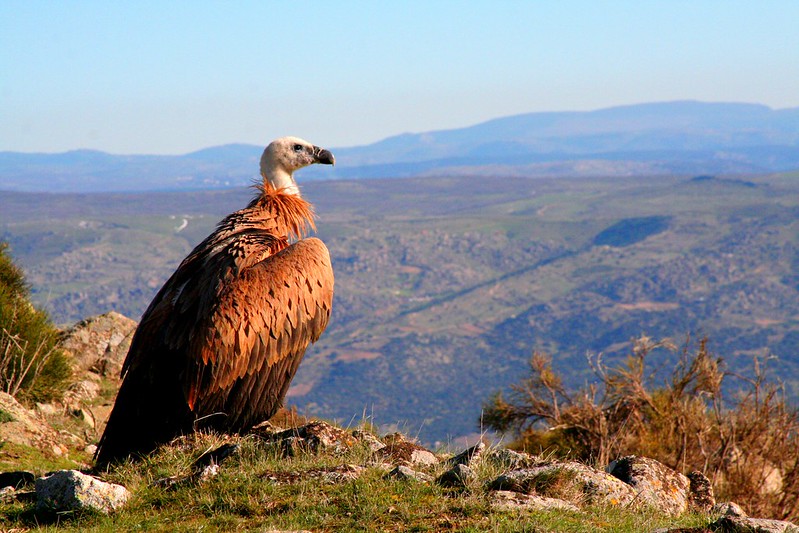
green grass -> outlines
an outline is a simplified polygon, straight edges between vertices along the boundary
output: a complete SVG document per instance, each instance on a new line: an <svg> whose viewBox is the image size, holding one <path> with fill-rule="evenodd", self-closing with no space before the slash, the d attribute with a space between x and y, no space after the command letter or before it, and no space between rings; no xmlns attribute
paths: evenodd
<svg viewBox="0 0 799 533"><path fill-rule="evenodd" d="M679 519L655 516L650 513L592 507L578 513L563 511L542 512L498 511L490 507L486 483L500 473L500 468L485 461L476 467L477 479L461 490L445 489L434 484L395 480L386 477L385 471L365 449L354 449L342 455L304 453L285 459L274 446L249 438L241 439L241 452L223 464L219 475L202 484L186 483L167 488L153 484L159 478L189 473L191 461L204 451L221 443L221 438L207 435L185 440L189 445L166 447L142 463L121 465L102 475L106 480L123 484L132 491L133 497L122 510L109 516L88 513L47 516L35 513L31 504L0 502L0 530L41 527L43 531L267 531L271 529L323 531L410 531L421 532L454 531L474 532L569 531L577 532L602 531L636 532L663 526L694 526L708 523L707 517L689 515ZM357 479L337 483L324 482L317 474L344 465L360 465L366 468ZM427 472L434 475L440 474L446 466L439 466Z"/></svg>

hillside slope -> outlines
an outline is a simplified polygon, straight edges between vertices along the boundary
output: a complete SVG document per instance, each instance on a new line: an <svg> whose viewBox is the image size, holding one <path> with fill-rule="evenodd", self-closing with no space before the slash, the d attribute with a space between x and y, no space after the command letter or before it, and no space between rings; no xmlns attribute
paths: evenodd
<svg viewBox="0 0 799 533"><path fill-rule="evenodd" d="M769 368L788 381L788 393L799 398L799 276L799 175L789 174L748 179L690 178L562 180L533 179L457 178L317 182L305 185L305 194L318 208L320 234L331 250L337 278L333 317L327 333L307 354L289 398L301 411L346 422L366 415L383 425L395 425L431 444L477 431L481 404L493 392L520 379L533 349L547 350L575 386L590 377L584 354L602 352L610 359L625 355L630 339L643 333L680 340L688 333L709 335L712 349L734 368L750 367L753 355L776 354ZM10 240L12 253L26 270L36 298L61 324L114 309L136 319L167 275L222 215L246 203L249 191L230 191L136 195L54 195L0 194L0 239Z"/></svg>

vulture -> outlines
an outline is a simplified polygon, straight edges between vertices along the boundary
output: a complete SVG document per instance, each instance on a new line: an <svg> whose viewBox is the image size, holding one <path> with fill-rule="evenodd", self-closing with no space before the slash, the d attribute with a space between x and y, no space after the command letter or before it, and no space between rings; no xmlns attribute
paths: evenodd
<svg viewBox="0 0 799 533"><path fill-rule="evenodd" d="M227 216L183 261L159 291L141 318L122 368L122 384L94 457L98 466L132 457L140 457L178 436L200 429L240 434L272 416L281 405L308 345L318 339L328 324L332 304L334 280L329 251L320 239L304 236L315 227L312 205L302 198L292 173L310 164L334 164L334 154L296 137L285 137L268 144L259 163L263 182L256 185L259 194L246 207Z"/></svg>

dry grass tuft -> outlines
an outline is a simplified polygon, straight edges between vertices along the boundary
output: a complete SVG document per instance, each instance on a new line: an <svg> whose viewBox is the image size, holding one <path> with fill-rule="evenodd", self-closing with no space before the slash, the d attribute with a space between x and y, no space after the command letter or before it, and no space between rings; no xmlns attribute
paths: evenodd
<svg viewBox="0 0 799 533"><path fill-rule="evenodd" d="M532 452L544 450L603 466L616 457L633 454L653 458L678 471L700 470L713 481L717 499L737 501L752 515L794 520L799 518L799 415L787 402L782 384L768 381L762 359L754 358L751 376L725 372L723 360L709 353L707 339L702 339L694 346L688 338L679 352L679 360L667 382L661 386L653 386L654 378L648 371L648 358L657 350L679 351L671 342L642 337L634 341L631 353L624 363L616 367L607 367L599 355L588 359L599 381L578 391L566 390L547 355L535 353L530 360L530 376L512 387L507 399L499 392L486 404L483 421L492 429L517 436L516 446Z"/></svg>

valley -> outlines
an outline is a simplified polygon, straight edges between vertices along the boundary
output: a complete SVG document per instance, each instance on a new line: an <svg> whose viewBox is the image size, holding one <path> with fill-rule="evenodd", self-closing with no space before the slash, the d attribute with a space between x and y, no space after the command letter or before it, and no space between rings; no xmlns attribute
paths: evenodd
<svg viewBox="0 0 799 533"><path fill-rule="evenodd" d="M772 355L768 368L785 381L790 397L799 396L799 173L744 177L676 176L592 178L512 178L500 176L318 181L305 183L302 194L317 207L319 235L329 247L337 276L332 322L325 334L308 352L287 399L303 413L350 423L366 418L384 428L395 427L428 443L445 443L480 431L480 406L493 393L524 377L532 350L546 351L575 387L593 379L585 354L602 354L606 361L626 356L630 339L644 334L684 341L687 335L709 337L711 350L726 361L731 371L751 368L752 357ZM61 325L114 309L136 320L176 265L222 216L246 204L252 192L243 188L211 191L69 194L0 192L0 240L9 241L11 254L25 271L36 301ZM664 370L676 360L676 354L662 353Z"/></svg>

